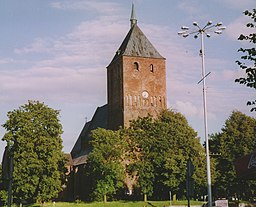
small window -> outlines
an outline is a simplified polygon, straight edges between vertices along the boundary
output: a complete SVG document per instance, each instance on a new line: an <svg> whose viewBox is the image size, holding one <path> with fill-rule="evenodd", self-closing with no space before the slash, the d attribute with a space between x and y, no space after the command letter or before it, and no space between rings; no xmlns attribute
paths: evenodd
<svg viewBox="0 0 256 207"><path fill-rule="evenodd" d="M136 62L134 62L134 70L139 71L139 64Z"/></svg>
<svg viewBox="0 0 256 207"><path fill-rule="evenodd" d="M150 72L154 73L152 72L154 72L154 68L153 64L150 64Z"/></svg>

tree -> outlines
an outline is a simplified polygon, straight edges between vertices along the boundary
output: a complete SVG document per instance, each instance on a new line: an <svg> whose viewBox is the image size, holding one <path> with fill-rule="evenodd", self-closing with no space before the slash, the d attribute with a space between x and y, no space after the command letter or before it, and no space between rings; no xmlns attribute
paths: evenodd
<svg viewBox="0 0 256 207"><path fill-rule="evenodd" d="M13 184L13 194L16 201L25 200L29 202L38 201L46 201L56 197L61 189L61 176L63 173L65 159L62 150L62 140L60 135L62 134L62 127L59 121L59 111L50 108L42 103L35 101L28 101L28 103L12 111L8 112L8 119L3 126L7 131L2 140L14 143L13 152L14 161Z"/></svg>
<svg viewBox="0 0 256 207"><path fill-rule="evenodd" d="M220 154L220 156L217 156L217 176L215 188L216 190L216 196L221 197L227 197L236 196L240 199L247 199L252 198L252 194L256 187L256 182L254 181L244 180L237 178L233 163L235 159L243 156L250 153L256 149L256 119L248 116L238 111L233 111L229 118L226 120L225 124L220 133L211 136L211 152Z"/></svg>
<svg viewBox="0 0 256 207"><path fill-rule="evenodd" d="M236 63L238 64L241 69L245 70L245 73L246 77L242 77L235 80L235 82L237 82L251 88L256 89L256 54L255 45L253 45L252 48L241 48L237 51L245 54L241 57L242 61L237 60ZM252 19L251 22L247 23L246 25L247 27L252 29L252 33L248 35L241 34L238 39L238 40L245 41L250 42L248 43L255 44L256 42L256 35L255 30L256 26L255 21L256 23L256 9L252 9L254 10L252 12L247 10L243 13ZM256 105L256 98L255 100L249 101L248 100L247 105ZM251 111L256 111L256 107L252 107Z"/></svg>
<svg viewBox="0 0 256 207"><path fill-rule="evenodd" d="M187 121L183 115L174 111L164 110L156 120L151 117L140 118L132 122L130 128L128 128L129 137L139 150L139 159L132 164L137 166L133 169L137 171L138 181L137 185L145 195L146 192L149 195L153 194L155 198L161 199L165 198L166 199L170 190L171 190L173 194L178 194L181 196L185 194L186 178L186 164L188 159L191 158L195 166L195 171L194 178L199 185L200 186L206 186L206 179L205 177L206 173L201 173L206 171L205 167L204 152L196 133L189 125Z"/></svg>
<svg viewBox="0 0 256 207"><path fill-rule="evenodd" d="M92 150L88 157L87 166L87 178L90 182L90 187L91 195L90 197L94 200L99 200L103 199L105 203L107 200L107 196L112 196L117 193L118 190L123 187L125 173L124 168L122 164L122 156L123 156L126 144L120 135L121 131L113 131L99 128L92 132L90 144L92 148Z"/></svg>
<svg viewBox="0 0 256 207"><path fill-rule="evenodd" d="M189 126L187 121L183 115L174 111L165 110L156 118L149 116L137 119L131 122L129 127L115 131L100 129L94 130L91 135L90 145L91 149L86 166L86 175L87 179L86 183L89 187L90 197L95 200L104 198L114 196L119 192L124 190L133 191L133 196L139 196L144 195L144 201L147 201L148 196L155 199L168 199L170 190L173 194L177 194L180 198L185 195L186 185L186 164L188 159L191 159L195 167L193 178L196 184L196 192L200 194L206 190L206 168L204 151L196 132ZM213 177L214 182L214 172Z"/></svg>
<svg viewBox="0 0 256 207"><path fill-rule="evenodd" d="M7 193L4 189L4 184L2 173L2 166L0 163L0 206L2 206L6 205L7 199Z"/></svg>
<svg viewBox="0 0 256 207"><path fill-rule="evenodd" d="M154 169L154 165L152 161L154 156L154 152L152 150L153 145L152 144L156 138L153 136L158 133L155 132L157 128L154 124L154 120L152 116L147 116L149 117L139 118L136 120L131 122L131 126L125 131L128 136L130 141L130 151L134 153L132 157L134 157L130 161L128 166L127 166L129 174L132 174L137 177L136 181L138 182L134 183L136 188L144 195L144 201L147 202L147 196L151 196L153 193L153 185L155 178Z"/></svg>

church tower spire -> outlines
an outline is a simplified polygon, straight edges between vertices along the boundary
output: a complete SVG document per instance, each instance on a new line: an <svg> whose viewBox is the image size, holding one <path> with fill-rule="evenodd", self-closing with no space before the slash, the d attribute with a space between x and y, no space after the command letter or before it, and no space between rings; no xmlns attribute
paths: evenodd
<svg viewBox="0 0 256 207"><path fill-rule="evenodd" d="M132 8L130 21L131 23L131 28L138 23L137 22L137 21L134 9L134 5L132 2Z"/></svg>

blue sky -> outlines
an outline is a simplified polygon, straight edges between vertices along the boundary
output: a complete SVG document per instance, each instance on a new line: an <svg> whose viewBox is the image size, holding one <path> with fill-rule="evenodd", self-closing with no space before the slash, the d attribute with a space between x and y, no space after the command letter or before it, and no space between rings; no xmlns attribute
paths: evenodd
<svg viewBox="0 0 256 207"><path fill-rule="evenodd" d="M7 118L7 112L17 108L31 100L39 100L52 108L61 110L61 122L63 126L63 143L65 152L70 152L85 122L90 119L97 107L106 104L106 68L129 30L132 0L28 0L24 1L16 0L5 0L0 2L0 23L1 27L0 50L0 123L3 124ZM211 19L215 23L222 21L227 28L220 36L212 35L210 39L205 39L205 50L206 72L212 72L207 78L208 125L209 133L219 132L233 110L238 110L251 116L255 116L246 105L246 101L255 97L255 91L235 83L234 79L243 75L235 62L241 55L236 51L241 47L246 47L245 43L237 41L239 33L249 33L245 26L248 19L241 13L247 9L256 8L255 0L188 0L134 0L136 15L140 28L166 60L167 72L167 89L168 107L176 110L185 115L191 125L203 139L202 85L196 84L201 78L201 60L199 55L200 41L191 37L186 39L179 37L177 33L182 25L191 26L193 21L197 21L201 26ZM6 143L0 141L0 155L3 150ZM2 137L5 131L2 126L0 132Z"/></svg>

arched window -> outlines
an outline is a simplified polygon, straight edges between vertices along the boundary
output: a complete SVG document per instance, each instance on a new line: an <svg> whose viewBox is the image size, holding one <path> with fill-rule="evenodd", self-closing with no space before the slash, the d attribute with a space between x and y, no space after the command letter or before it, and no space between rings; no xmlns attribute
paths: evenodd
<svg viewBox="0 0 256 207"><path fill-rule="evenodd" d="M130 96L126 95L126 105L129 106L129 97Z"/></svg>
<svg viewBox="0 0 256 207"><path fill-rule="evenodd" d="M132 96L130 94L129 96L129 106L132 106L133 104Z"/></svg>
<svg viewBox="0 0 256 207"><path fill-rule="evenodd" d="M138 62L134 62L134 69L135 71L139 71L139 66Z"/></svg>
<svg viewBox="0 0 256 207"><path fill-rule="evenodd" d="M154 99L151 95L150 101L151 99L151 106L154 106Z"/></svg>
<svg viewBox="0 0 256 207"><path fill-rule="evenodd" d="M154 106L157 106L157 97L155 95L154 100Z"/></svg>
<svg viewBox="0 0 256 207"><path fill-rule="evenodd" d="M161 96L159 96L159 101L161 107L162 105L162 100Z"/></svg>
<svg viewBox="0 0 256 207"><path fill-rule="evenodd" d="M150 72L154 73L152 72L154 72L154 68L153 64L150 64Z"/></svg>

